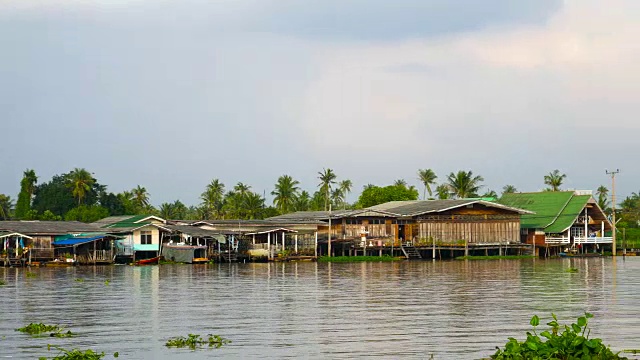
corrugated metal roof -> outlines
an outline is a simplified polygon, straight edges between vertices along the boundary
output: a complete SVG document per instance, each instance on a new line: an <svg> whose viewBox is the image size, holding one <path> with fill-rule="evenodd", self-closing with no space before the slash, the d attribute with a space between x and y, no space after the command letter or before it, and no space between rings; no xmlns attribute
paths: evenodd
<svg viewBox="0 0 640 360"><path fill-rule="evenodd" d="M80 233L100 231L100 228L94 224L89 224L76 221L0 221L0 230L17 232L27 235L63 235L71 233Z"/></svg>

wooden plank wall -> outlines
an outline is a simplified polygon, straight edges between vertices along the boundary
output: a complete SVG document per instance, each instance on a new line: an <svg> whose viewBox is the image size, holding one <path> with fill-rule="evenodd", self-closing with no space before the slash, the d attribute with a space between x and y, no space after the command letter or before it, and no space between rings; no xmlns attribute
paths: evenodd
<svg viewBox="0 0 640 360"><path fill-rule="evenodd" d="M429 239L433 238L437 241L447 243L456 243L466 241L470 244L509 242L520 242L520 224L518 220L509 220L489 221L479 222L446 222L442 221L434 222L428 222L424 221L419 223L419 233L418 237L421 239Z"/></svg>

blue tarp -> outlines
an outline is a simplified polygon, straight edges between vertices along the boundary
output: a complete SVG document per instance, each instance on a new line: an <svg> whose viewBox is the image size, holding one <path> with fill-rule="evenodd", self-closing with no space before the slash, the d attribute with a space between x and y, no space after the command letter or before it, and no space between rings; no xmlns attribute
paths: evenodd
<svg viewBox="0 0 640 360"><path fill-rule="evenodd" d="M53 243L54 246L64 246L77 245L86 243L91 242L102 239L106 237L106 235L100 235L102 236L84 237L76 237L68 238L60 240L55 240Z"/></svg>

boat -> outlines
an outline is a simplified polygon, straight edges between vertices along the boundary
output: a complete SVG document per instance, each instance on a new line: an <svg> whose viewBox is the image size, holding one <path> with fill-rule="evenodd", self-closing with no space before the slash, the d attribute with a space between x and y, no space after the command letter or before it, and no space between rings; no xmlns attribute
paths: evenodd
<svg viewBox="0 0 640 360"><path fill-rule="evenodd" d="M151 265L158 264L160 259L160 256L159 256L151 258L139 260L135 262L135 265Z"/></svg>
<svg viewBox="0 0 640 360"><path fill-rule="evenodd" d="M595 257L599 257L602 255L599 253L581 253L573 252L569 251L571 252L560 252L559 255L561 257L571 257L576 258Z"/></svg>

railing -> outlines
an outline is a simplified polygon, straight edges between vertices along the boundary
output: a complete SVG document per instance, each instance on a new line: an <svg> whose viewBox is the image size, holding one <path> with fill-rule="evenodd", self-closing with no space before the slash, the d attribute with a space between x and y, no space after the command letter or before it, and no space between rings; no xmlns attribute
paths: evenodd
<svg viewBox="0 0 640 360"><path fill-rule="evenodd" d="M574 243L577 244L609 244L613 242L613 238L611 237L575 237L574 239Z"/></svg>
<svg viewBox="0 0 640 360"><path fill-rule="evenodd" d="M545 243L548 244L570 244L570 238L568 237L546 237L545 239Z"/></svg>

